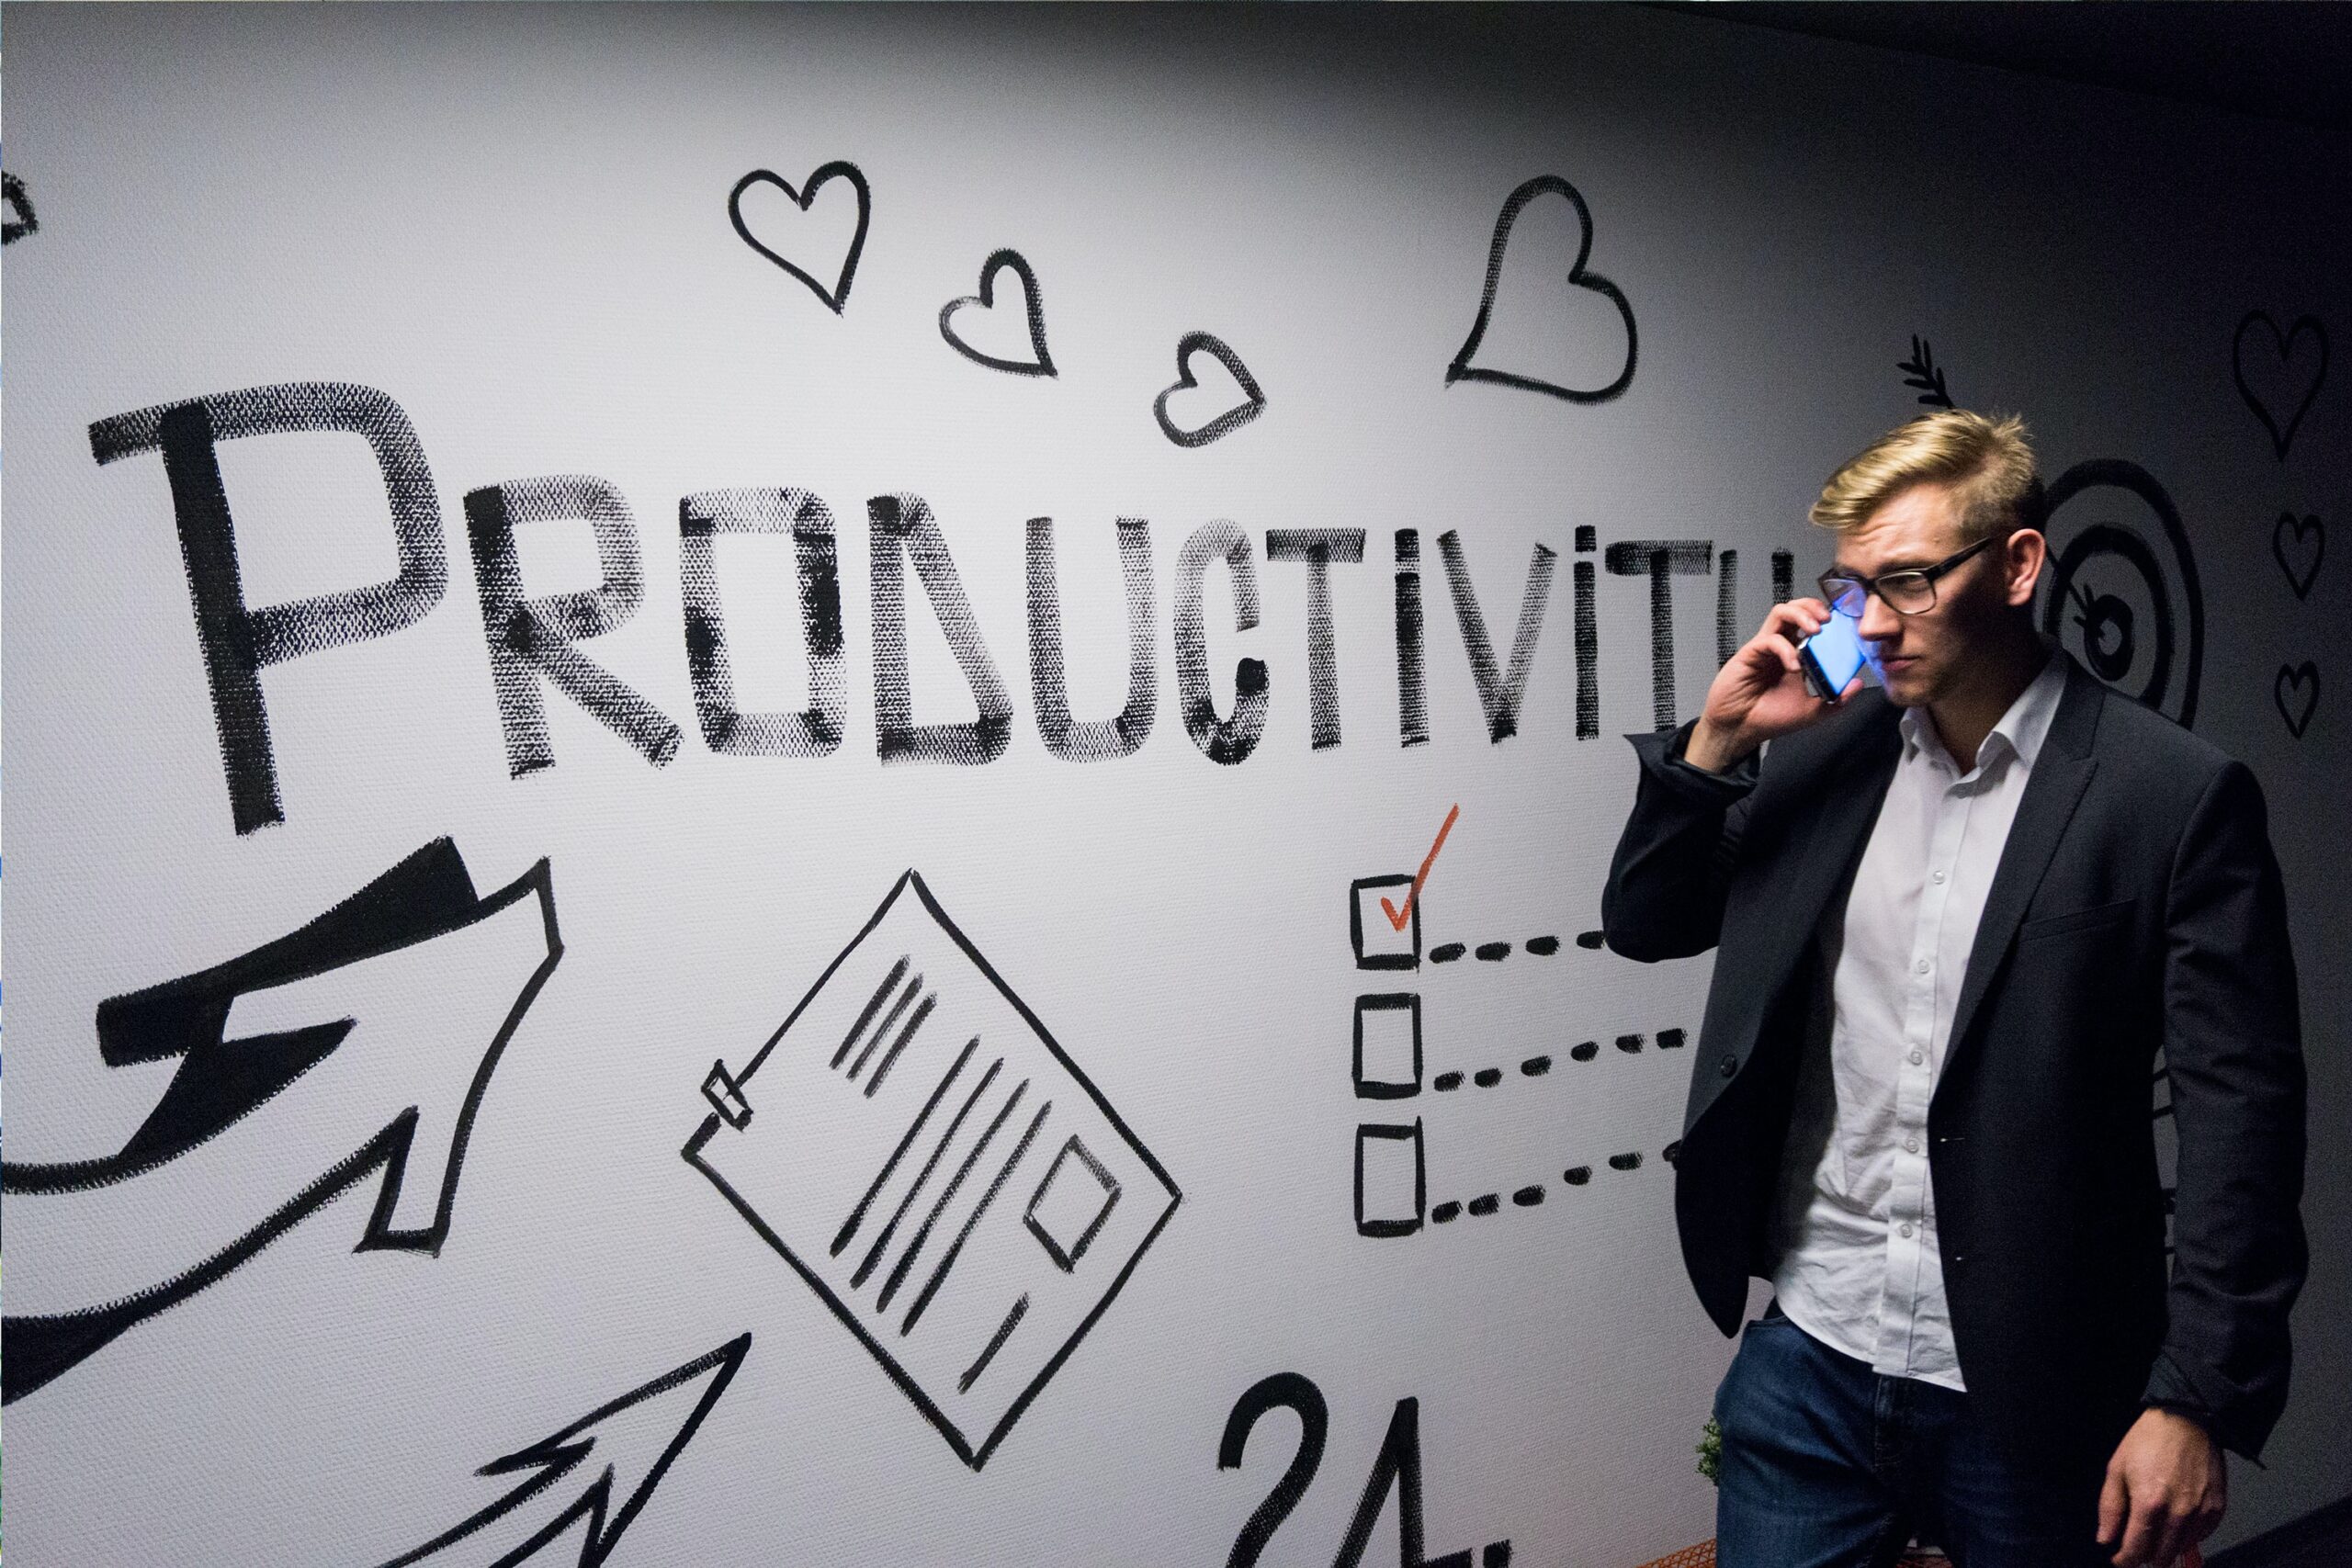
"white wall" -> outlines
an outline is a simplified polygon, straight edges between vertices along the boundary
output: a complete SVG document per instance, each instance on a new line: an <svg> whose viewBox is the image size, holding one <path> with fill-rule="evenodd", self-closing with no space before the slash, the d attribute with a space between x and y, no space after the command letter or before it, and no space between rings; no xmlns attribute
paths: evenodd
<svg viewBox="0 0 2352 1568"><path fill-rule="evenodd" d="M603 1527L616 1562L1220 1562L1283 1471L1298 1428L1279 1412L1218 1468L1230 1413L1270 1374L1310 1379L1328 1406L1328 1447L1267 1563L1321 1563L1338 1549L1401 1400L1416 1400L1428 1551L1510 1540L1515 1562L1632 1565L1705 1538L1713 1510L1690 1454L1729 1347L1688 1292L1671 1240L1670 1170L1704 961L1645 969L1577 943L1633 790L1620 736L1654 719L1646 579L1600 572L1595 585L1597 735L1578 736L1575 567L1636 539L1708 540L1708 574L1673 583L1675 704L1687 714L1714 659L1720 551L1736 551L1737 624L1770 601L1771 552L1826 561L1802 518L1821 477L1917 405L1894 364L1926 337L1955 400L2027 413L2052 475L2097 458L2147 469L2178 506L2206 621L2193 728L2256 769L2286 870L2302 979L2314 1146L2294 1396L2268 1467L2233 1473L2233 1538L2340 1493L2352 1413L2343 789L2351 567L2332 556L2299 599L2272 542L2282 511L2342 535L2352 446L2339 364L2282 458L2233 376L2233 334L2251 310L2351 327L2340 159L2288 128L1648 12L1583 12L1542 32L1339 12L24 8L9 16L7 170L26 181L39 230L7 248L7 948L11 1318L30 1321L125 1300L291 1221L217 1281L62 1367L7 1407L19 1558L26 1563L382 1562L495 1512L433 1561L492 1561L556 1519L609 1460L617 1483ZM403 410L431 470L447 589L390 634L269 665L259 681L283 820L238 831L176 526L154 451L94 461L92 427L113 415L279 383L357 383ZM501 911L452 910L453 930L265 994L249 977L229 1038L359 1021L322 1063L218 1136L102 1186L36 1169L203 1123L165 1091L171 1059L108 1066L97 1010L106 999L209 968L310 920L444 836L485 897L548 863ZM695 720L679 500L726 487L800 487L835 521L843 646L839 748L828 756L715 754ZM643 600L582 651L676 726L661 767L543 681L548 766L514 778L462 503L468 491L547 474L601 478L625 502ZM1052 1100L918 1331L826 1248L840 1217L970 1035L1006 1056L936 1176L944 1183L1015 1077L1034 1085L993 1147ZM1473 378L1447 384L1478 303L1498 210L1522 182L1555 175L1592 220L1589 259L1637 322L1622 395L1579 402ZM1003 754L980 767L879 758L869 497L922 497L1011 711ZM390 578L395 536L368 449L345 434L224 436L218 446L252 606ZM1099 720L1128 689L1117 518L1145 519L1157 719L1138 750L1072 762L1047 753L1032 689L1023 526L1054 518L1071 708ZM1623 374L1614 305L1562 281L1578 237L1572 207L1537 196L1515 231L1477 365L1600 389ZM746 175L850 160L871 186L871 224L840 313L737 236L728 193ZM1220 713L1261 660L1262 737L1220 766L1187 737L1174 633L1181 556L1205 525L1230 520L1254 558L1262 621L1237 633L1224 567L1204 604ZM808 702L791 554L780 538L716 544L737 698L746 710ZM1515 735L1483 719L1438 536L1456 530L1499 664L1533 552L1557 556ZM1035 271L1056 376L1011 375L942 341L940 310L1015 248ZM1498 1212L1382 1237L1357 1224L1358 1126L1419 1120L1428 1211L1492 1192ZM1260 416L1196 447L1152 418L1193 332L1215 333L1263 389ZM900 953L940 996L886 1090L869 1099L825 1066ZM1364 529L1362 563L1329 567L1340 741L1313 745L1307 566L1267 559L1270 530ZM1351 883L1412 872L1459 804L1421 897L1419 970L1360 970L1350 942ZM1120 1198L1067 1273L1020 1220L1074 1131ZM1419 998L1422 1089L1360 1099L1350 1077L1355 998ZM752 232L829 285L849 242L844 178L799 213L773 187L746 193ZM1400 746L1394 571L1399 529L1419 534L1429 740ZM974 700L912 571L905 573L913 719L972 716ZM2188 590L2146 504L2110 488L2070 503L2061 544L2104 521L2151 544L2186 662ZM380 1171L310 1213L300 1195L414 1105L420 1139L390 1209ZM585 590L598 580L587 525L519 526L524 591ZM471 1472L594 1415L597 1450L574 1473L497 1514L531 1469ZM716 1058L738 1076L805 998L761 1070L741 1079L749 1124L679 1154L712 1113L699 1090ZM2317 364L2256 335L2242 366L2283 417ZM1012 279L956 321L1002 358L1026 354ZM818 987L910 866L1029 1020L908 893ZM198 1047L174 1092L235 1079L266 1049ZM1026 1314L990 1366L1035 1394L957 1381L1017 1298ZM2324 683L2299 740L2273 686L2308 659ZM2155 605L2112 557L2083 577L2133 604L2143 639ZM992 1156L944 1209L911 1294L992 1171ZM1441 944L1511 942L1510 955L1433 962ZM1195 427L1218 412L1206 386L1170 416ZM1398 1529L1392 1500L1364 1560L1385 1562Z"/></svg>

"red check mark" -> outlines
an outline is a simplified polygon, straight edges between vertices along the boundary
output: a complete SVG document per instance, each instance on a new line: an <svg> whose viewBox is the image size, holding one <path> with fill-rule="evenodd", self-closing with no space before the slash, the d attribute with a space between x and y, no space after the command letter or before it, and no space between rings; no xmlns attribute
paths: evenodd
<svg viewBox="0 0 2352 1568"><path fill-rule="evenodd" d="M1383 909L1395 930L1402 931L1409 920L1414 904L1430 874L1435 861L1459 814L1458 802L1451 809L1413 881L1401 909L1385 896L1380 901Z"/></svg>

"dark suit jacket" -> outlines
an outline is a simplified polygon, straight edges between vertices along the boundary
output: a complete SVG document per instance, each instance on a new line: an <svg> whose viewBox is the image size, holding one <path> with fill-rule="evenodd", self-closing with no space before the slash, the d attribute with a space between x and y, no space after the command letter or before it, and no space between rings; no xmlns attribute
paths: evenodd
<svg viewBox="0 0 2352 1568"><path fill-rule="evenodd" d="M2069 662L2065 690L2017 811L1974 939L1928 1121L1930 1168L1951 1319L1964 1382L1992 1429L2016 1450L2067 1463L2104 1459L2146 1400L2196 1408L2223 1444L2255 1457L2282 1408L2290 1367L2288 1313L2307 1269L2299 1205L2306 1135L2295 976L2261 791L2245 765L2101 684ZM1727 1336L1738 1327L1750 1275L1771 1273L1770 1228L1804 1021L1823 985L1813 941L1825 914L1839 911L1901 750L1897 710L1874 688L1818 726L1776 740L1763 760L1713 776L1679 761L1688 731L1632 737L1642 764L1637 797L1613 861L1602 914L1610 947L1645 963L1719 950L1695 1062L1677 1175L1677 1216L1686 1264L1703 1306ZM2168 1062L2178 1152L2171 1267L2151 1112L2154 1055Z"/></svg>

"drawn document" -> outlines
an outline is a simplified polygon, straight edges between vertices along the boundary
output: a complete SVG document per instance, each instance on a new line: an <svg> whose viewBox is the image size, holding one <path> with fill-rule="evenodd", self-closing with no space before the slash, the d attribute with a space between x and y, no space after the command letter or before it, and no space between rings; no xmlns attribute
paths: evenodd
<svg viewBox="0 0 2352 1568"><path fill-rule="evenodd" d="M910 871L769 1041L739 1073L717 1065L703 1088L713 1110L683 1151L832 1308L967 1461L977 1469L1119 1290L1181 1198L1174 1182Z"/></svg>

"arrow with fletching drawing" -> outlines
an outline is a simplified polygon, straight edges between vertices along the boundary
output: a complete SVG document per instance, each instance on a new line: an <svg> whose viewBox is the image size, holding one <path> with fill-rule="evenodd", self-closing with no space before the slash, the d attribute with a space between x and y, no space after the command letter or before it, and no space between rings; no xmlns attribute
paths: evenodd
<svg viewBox="0 0 2352 1568"><path fill-rule="evenodd" d="M435 1568L486 1562L489 1568L512 1568L547 1551L550 1563L561 1559L578 1539L577 1568L599 1568L736 1374L752 1339L747 1333L610 1402L537 1442L483 1466L478 1473L488 1476L530 1472L519 1485L447 1531L383 1564L381 1568L406 1568L429 1562ZM558 1483L577 1472L589 1478L583 1489L557 1492ZM532 1506L546 1494L558 1506ZM694 1402L682 1418L676 1412L690 1397Z"/></svg>

